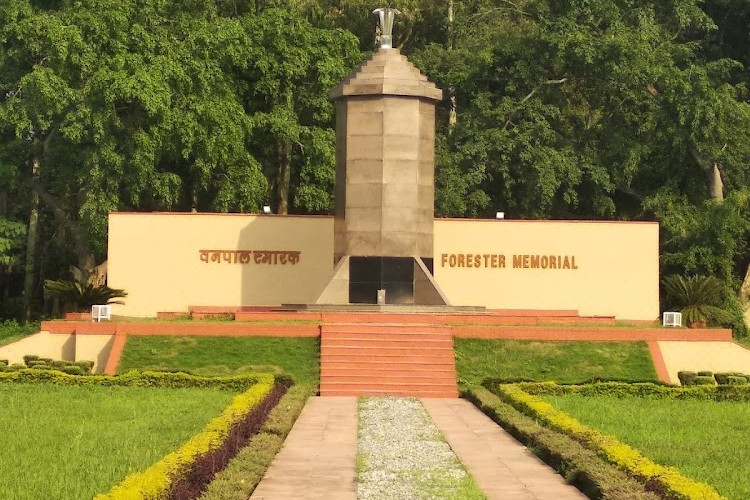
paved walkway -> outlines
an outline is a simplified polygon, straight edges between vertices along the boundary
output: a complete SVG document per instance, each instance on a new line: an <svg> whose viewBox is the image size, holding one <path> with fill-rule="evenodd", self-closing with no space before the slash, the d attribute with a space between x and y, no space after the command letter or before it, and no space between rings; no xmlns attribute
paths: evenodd
<svg viewBox="0 0 750 500"><path fill-rule="evenodd" d="M314 397L309 399L280 452L251 497L256 500L314 499L356 500L357 399L353 397ZM553 499L558 500L581 499L585 497L470 403L460 399L427 399L421 399L427 411L458 457L490 499L516 500Z"/></svg>
<svg viewBox="0 0 750 500"><path fill-rule="evenodd" d="M356 475L355 468L357 448L357 399L353 397L311 397L307 403L277 456L250 498L260 500L309 499L356 500Z"/></svg>
<svg viewBox="0 0 750 500"><path fill-rule="evenodd" d="M480 487L490 499L514 500L519 499L550 499L561 500L586 498L580 491L566 483L564 479L469 402L461 399L422 399L423 404L435 424L441 431L453 450Z"/></svg>

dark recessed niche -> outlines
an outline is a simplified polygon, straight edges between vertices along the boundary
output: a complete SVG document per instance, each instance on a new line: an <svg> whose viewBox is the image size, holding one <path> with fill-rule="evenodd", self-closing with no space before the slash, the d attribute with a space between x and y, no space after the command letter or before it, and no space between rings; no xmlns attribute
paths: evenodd
<svg viewBox="0 0 750 500"><path fill-rule="evenodd" d="M386 292L386 304L413 304L414 278L414 259L410 257L360 257L351 256L349 263L350 267L349 290L349 303L356 303L377 304L377 291L383 288Z"/></svg>
<svg viewBox="0 0 750 500"><path fill-rule="evenodd" d="M381 257L354 257L354 256L350 258L350 282L364 283L365 282L375 283L380 281L381 271Z"/></svg>
<svg viewBox="0 0 750 500"><path fill-rule="evenodd" d="M350 282L349 287L349 302L359 304L377 304L377 285L373 283L358 283Z"/></svg>
<svg viewBox="0 0 750 500"><path fill-rule="evenodd" d="M382 287L386 292L386 304L414 304L414 287L413 282L399 281L394 281L390 282L383 282Z"/></svg>
<svg viewBox="0 0 750 500"><path fill-rule="evenodd" d="M381 257L381 282L409 282L413 281L413 274L414 259L410 257L409 258L395 257Z"/></svg>

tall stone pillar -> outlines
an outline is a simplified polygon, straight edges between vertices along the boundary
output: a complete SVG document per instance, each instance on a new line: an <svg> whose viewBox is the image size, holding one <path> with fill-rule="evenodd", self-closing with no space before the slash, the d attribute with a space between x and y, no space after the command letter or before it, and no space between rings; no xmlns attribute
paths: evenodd
<svg viewBox="0 0 750 500"><path fill-rule="evenodd" d="M432 278L433 258L435 119L435 104L442 99L442 91L433 84L397 50L384 46L329 94L336 106L336 125L337 157L335 197L334 259L336 263L335 277L317 303L378 303L378 290L385 290L385 304L405 304L442 305L447 303Z"/></svg>

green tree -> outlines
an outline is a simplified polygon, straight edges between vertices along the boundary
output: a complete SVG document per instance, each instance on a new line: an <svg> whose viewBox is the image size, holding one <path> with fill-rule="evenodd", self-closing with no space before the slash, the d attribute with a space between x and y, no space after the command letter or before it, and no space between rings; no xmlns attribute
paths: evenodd
<svg viewBox="0 0 750 500"><path fill-rule="evenodd" d="M244 109L237 76L249 52L249 39L239 19L222 17L213 1L176 4L153 1L85 0L77 3L53 2L41 6L28 0L10 0L0 13L0 138L18 150L16 169L31 191L26 263L29 277L34 272L36 229L40 215L37 198L75 250L75 263L85 279L105 252L107 211L121 209L246 211L259 209L267 187L259 164L248 150L250 124Z"/></svg>
<svg viewBox="0 0 750 500"><path fill-rule="evenodd" d="M250 42L247 75L245 80L247 109L253 138L252 148L262 162L271 187L271 203L275 212L283 214L290 212L290 200L294 199L297 208L304 211L323 212L332 210L331 199L335 153L335 141L332 132L333 106L328 97L328 91L337 85L361 58L353 35L339 29L316 28L297 12L280 9L268 9L255 16L246 16L245 25ZM296 200L293 192L300 181L304 183L300 187ZM322 199L315 198L323 193Z"/></svg>

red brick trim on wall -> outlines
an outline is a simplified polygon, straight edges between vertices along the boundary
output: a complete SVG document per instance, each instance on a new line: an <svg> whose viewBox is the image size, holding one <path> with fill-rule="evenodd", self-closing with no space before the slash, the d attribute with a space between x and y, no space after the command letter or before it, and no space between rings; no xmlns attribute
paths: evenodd
<svg viewBox="0 0 750 500"><path fill-rule="evenodd" d="M454 337L507 340L572 341L732 341L732 333L730 329L631 328L595 326L539 326L517 325L451 325L453 317L449 315L446 319L438 315L431 318L420 317L423 324L452 326ZM81 321L44 321L40 330L63 334L114 334L116 329L127 335L173 335L305 337L316 337L320 335L320 323L263 324L259 323L198 321L194 322L108 322L96 323ZM331 315L323 315L322 320L329 324L342 323L367 323L366 318L349 314L338 317ZM382 318L381 322L399 322L397 317Z"/></svg>
<svg viewBox="0 0 750 500"><path fill-rule="evenodd" d="M243 336L294 337L316 337L320 335L320 328L318 324L279 324L275 325L261 324L202 322L152 322L132 323L104 322L100 323L61 321L44 321L41 326L41 330L62 334L95 334L99 335L120 333L126 335L149 336Z"/></svg>
<svg viewBox="0 0 750 500"><path fill-rule="evenodd" d="M732 333L730 329L678 329L656 328L627 328L575 327L571 328L561 327L496 326L491 327L471 326L453 326L454 338L466 338L518 340L559 341L705 341L732 341Z"/></svg>
<svg viewBox="0 0 750 500"><path fill-rule="evenodd" d="M107 360L104 372L107 375L115 375L127 341L127 336L120 328L116 328L113 344Z"/></svg>
<svg viewBox="0 0 750 500"><path fill-rule="evenodd" d="M657 341L649 341L648 345L651 357L653 363L659 380L666 383L671 383L670 377L658 343Z"/></svg>

